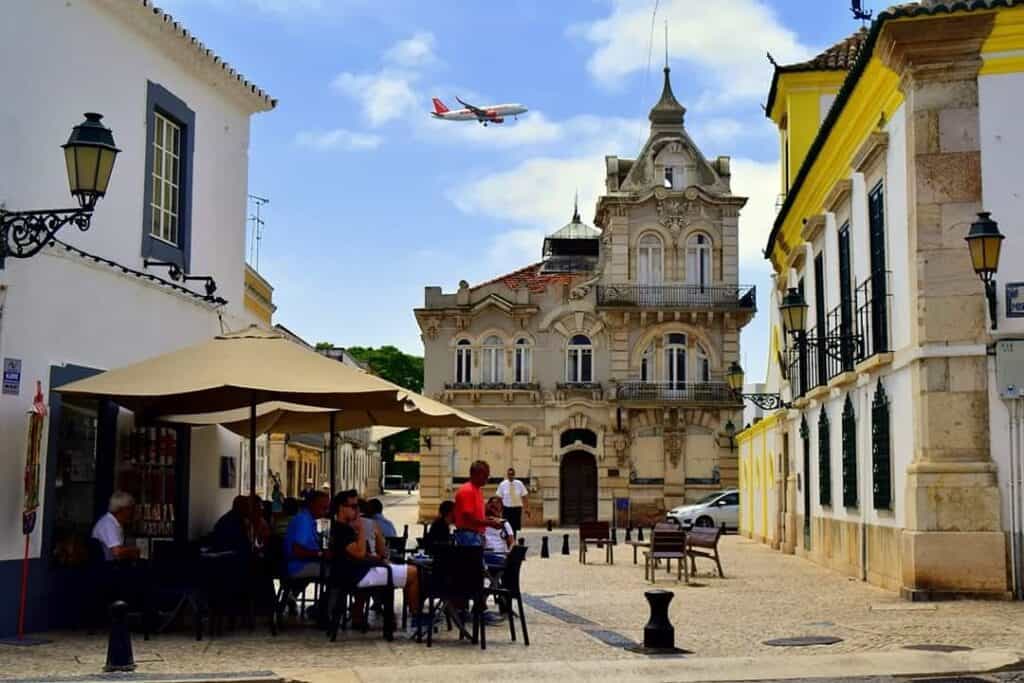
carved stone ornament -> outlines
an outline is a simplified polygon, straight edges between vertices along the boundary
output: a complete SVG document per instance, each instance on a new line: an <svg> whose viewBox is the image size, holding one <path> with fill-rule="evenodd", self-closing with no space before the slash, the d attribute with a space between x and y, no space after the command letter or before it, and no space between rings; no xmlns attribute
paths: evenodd
<svg viewBox="0 0 1024 683"><path fill-rule="evenodd" d="M615 454L620 467L625 466L629 451L630 441L629 434L622 432L616 432L611 436L610 444Z"/></svg>
<svg viewBox="0 0 1024 683"><path fill-rule="evenodd" d="M684 229L687 223L684 204L680 199L668 199L666 200L658 200L656 207L659 223L671 231L675 237Z"/></svg>
<svg viewBox="0 0 1024 683"><path fill-rule="evenodd" d="M683 455L685 434L685 430L667 429L664 432L664 447L665 453L673 467L678 467Z"/></svg>
<svg viewBox="0 0 1024 683"><path fill-rule="evenodd" d="M424 320L423 328L424 334L427 338L432 340L437 338L441 325L441 320L436 317L431 317Z"/></svg>

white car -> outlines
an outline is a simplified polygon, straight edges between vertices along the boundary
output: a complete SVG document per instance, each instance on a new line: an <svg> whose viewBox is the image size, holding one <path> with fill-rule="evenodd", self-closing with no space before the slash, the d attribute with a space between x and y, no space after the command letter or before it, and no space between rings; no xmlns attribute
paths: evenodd
<svg viewBox="0 0 1024 683"><path fill-rule="evenodd" d="M739 491L734 489L713 493L693 504L681 506L674 508L667 513L667 521L675 522L684 528L701 527L715 528L724 525L729 530L737 530L739 518Z"/></svg>

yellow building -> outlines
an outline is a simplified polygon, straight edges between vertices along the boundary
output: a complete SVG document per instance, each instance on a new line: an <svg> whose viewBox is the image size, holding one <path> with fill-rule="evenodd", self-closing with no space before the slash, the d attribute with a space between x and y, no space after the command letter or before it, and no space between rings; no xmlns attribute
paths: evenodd
<svg viewBox="0 0 1024 683"><path fill-rule="evenodd" d="M1019 109L1024 58L1024 7L994 0L949 4L928 0L883 11L869 27L848 37L806 63L776 66L766 113L779 129L782 168L780 209L765 250L774 270L768 388L789 404L738 434L743 534L916 600L954 596L1007 597L1010 567L999 461L990 452L988 345L992 344L983 294L963 239L979 211L1006 204L1011 191L1002 180L1019 173L1020 137L1007 138L1009 112ZM784 300L801 303L806 319L797 330L785 330L779 309ZM1008 144L1017 144L1015 168L1000 168ZM1015 220L1019 212L1007 211L1004 220Z"/></svg>
<svg viewBox="0 0 1024 683"><path fill-rule="evenodd" d="M244 289L244 308L253 315L268 329L272 326L272 317L277 308L273 301L273 286L247 263L245 267Z"/></svg>

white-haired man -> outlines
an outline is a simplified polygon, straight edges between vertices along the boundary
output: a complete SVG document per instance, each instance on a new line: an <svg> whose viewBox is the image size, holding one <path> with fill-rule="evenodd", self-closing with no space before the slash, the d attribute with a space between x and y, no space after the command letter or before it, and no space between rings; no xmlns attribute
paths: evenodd
<svg viewBox="0 0 1024 683"><path fill-rule="evenodd" d="M133 518L135 501L129 492L117 491L110 496L107 514L100 518L93 527L91 537L99 541L103 546L106 560L134 560L139 558L140 551L138 547L125 544L124 526L130 523Z"/></svg>

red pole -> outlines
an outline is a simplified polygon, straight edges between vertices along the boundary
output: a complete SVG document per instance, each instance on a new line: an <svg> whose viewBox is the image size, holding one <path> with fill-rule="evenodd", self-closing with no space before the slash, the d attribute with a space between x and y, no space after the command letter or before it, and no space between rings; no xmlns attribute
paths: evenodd
<svg viewBox="0 0 1024 683"><path fill-rule="evenodd" d="M29 550L30 534L25 534L25 544L22 577L17 639L24 640L24 623L27 592L29 557Z"/></svg>

